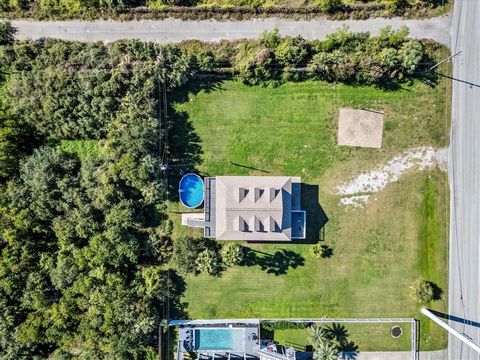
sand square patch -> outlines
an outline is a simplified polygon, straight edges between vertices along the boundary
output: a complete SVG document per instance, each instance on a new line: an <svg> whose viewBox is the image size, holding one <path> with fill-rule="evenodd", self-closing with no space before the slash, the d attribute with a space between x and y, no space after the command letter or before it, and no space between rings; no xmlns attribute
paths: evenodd
<svg viewBox="0 0 480 360"><path fill-rule="evenodd" d="M338 145L375 148L381 148L382 142L384 116L383 112L379 111L364 109L360 110L356 109L341 108L339 112L338 133Z"/></svg>

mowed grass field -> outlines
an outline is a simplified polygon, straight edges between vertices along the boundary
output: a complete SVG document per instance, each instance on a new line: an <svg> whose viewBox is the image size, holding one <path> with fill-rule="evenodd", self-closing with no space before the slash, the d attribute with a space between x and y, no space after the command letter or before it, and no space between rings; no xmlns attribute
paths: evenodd
<svg viewBox="0 0 480 360"><path fill-rule="evenodd" d="M363 208L349 208L341 205L335 187L363 172L373 169L404 150L421 146L445 147L448 143L450 90L446 82L440 82L435 88L416 81L392 93L371 87L356 87L318 82L287 83L277 88L249 87L235 81L223 81L207 84L192 83L187 90L188 96L173 104L177 116L183 119L181 123L197 136L202 154L197 169L203 175L293 175L303 177L302 204L307 210L307 239L304 243L294 242L287 244L245 244L253 249L258 256L270 258L269 266L237 266L224 271L220 277L188 276L185 297L190 318L219 318L358 317L415 317L421 320L420 346L422 351L446 347L446 334L419 314L420 305L409 297L409 285L419 277L433 281L446 292L447 288L448 230L448 187L446 173L436 169L425 171L412 171L390 184ZM342 107L368 108L385 111L385 126L382 149L369 149L338 147L336 141L338 110ZM410 343L399 341L392 345L381 329L382 336L364 336L359 342L360 350L407 350ZM182 234L202 235L202 231L181 226L178 211L187 211L177 203L170 202L176 237ZM312 244L319 241L333 248L333 255L327 259L316 259L311 252ZM428 306L440 311L447 310L447 293L442 299ZM322 231L318 231L323 219L322 210L329 220Z"/></svg>
<svg viewBox="0 0 480 360"><path fill-rule="evenodd" d="M401 351L407 349L411 346L411 324L407 323L344 323L328 324L322 326L329 330L337 328L341 334L343 333L348 341L353 343L361 351ZM287 330L276 330L274 334L274 340L280 344L288 347L292 347L299 351L305 351L311 343L310 336L311 333L309 329L289 329ZM396 339L391 336L391 328L394 326L400 326L402 330L402 335Z"/></svg>

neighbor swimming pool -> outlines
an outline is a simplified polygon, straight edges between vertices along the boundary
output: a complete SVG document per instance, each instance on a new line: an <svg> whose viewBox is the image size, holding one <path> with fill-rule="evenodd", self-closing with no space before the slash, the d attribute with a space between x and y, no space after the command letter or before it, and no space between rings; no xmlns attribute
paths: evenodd
<svg viewBox="0 0 480 360"><path fill-rule="evenodd" d="M238 351L242 350L243 336L242 330L238 329L195 329L195 350L234 350Z"/></svg>
<svg viewBox="0 0 480 360"><path fill-rule="evenodd" d="M188 173L182 177L179 183L179 196L181 203L190 208L195 208L201 205L203 201L204 197L204 183L202 179L197 175L192 173Z"/></svg>

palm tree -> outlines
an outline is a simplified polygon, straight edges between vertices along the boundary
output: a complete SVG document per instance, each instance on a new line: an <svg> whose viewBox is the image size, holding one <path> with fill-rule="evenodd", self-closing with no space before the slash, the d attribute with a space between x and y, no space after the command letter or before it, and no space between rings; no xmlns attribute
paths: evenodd
<svg viewBox="0 0 480 360"><path fill-rule="evenodd" d="M231 243L224 245L221 250L221 255L223 263L227 266L229 266L240 265L244 260L244 248L238 244L234 243Z"/></svg>
<svg viewBox="0 0 480 360"><path fill-rule="evenodd" d="M317 345L328 340L328 334L326 330L322 327L315 324L314 325L310 327L310 338L314 347L317 347Z"/></svg>
<svg viewBox="0 0 480 360"><path fill-rule="evenodd" d="M217 276L219 275L221 268L221 264L218 252L214 251L215 250L206 249L199 254L195 262L198 271L202 273L206 273L210 275Z"/></svg>
<svg viewBox="0 0 480 360"><path fill-rule="evenodd" d="M337 360L338 358L338 350L336 346L334 344L327 340L323 340L318 343L314 348L313 357L314 360Z"/></svg>

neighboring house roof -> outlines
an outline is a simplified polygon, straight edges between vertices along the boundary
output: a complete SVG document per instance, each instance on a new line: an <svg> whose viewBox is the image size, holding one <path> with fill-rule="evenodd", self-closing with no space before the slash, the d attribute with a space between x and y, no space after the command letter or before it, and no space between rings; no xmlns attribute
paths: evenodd
<svg viewBox="0 0 480 360"><path fill-rule="evenodd" d="M216 240L248 240L291 241L292 181L292 177L272 176L217 176L216 181L216 197L215 201L216 213Z"/></svg>

